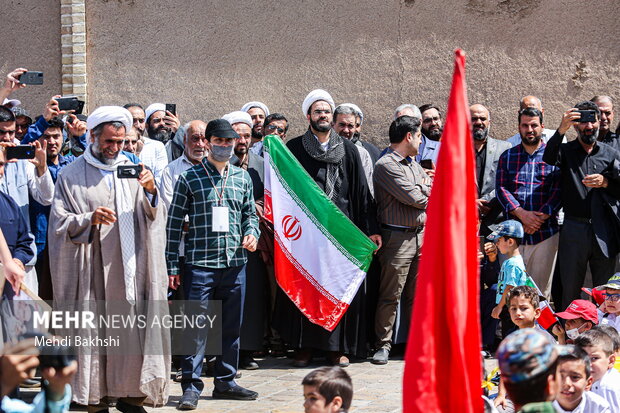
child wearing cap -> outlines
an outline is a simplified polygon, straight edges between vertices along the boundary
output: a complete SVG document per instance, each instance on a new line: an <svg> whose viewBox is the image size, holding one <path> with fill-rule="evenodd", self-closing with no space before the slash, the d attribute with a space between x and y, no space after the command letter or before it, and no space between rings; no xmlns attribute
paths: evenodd
<svg viewBox="0 0 620 413"><path fill-rule="evenodd" d="M580 299L572 301L564 312L556 313L556 316L566 320L565 329L559 324L555 324L552 331L558 338L559 344L570 344L582 333L591 329L598 324L598 311L595 305L589 301Z"/></svg>
<svg viewBox="0 0 620 413"><path fill-rule="evenodd" d="M575 339L575 345L585 351L589 356L591 360L591 364L593 383L591 391L604 398L609 403L612 412L620 412L620 373L613 368L615 360L615 355L613 351L613 340L609 335L600 330L592 329L582 334Z"/></svg>
<svg viewBox="0 0 620 413"><path fill-rule="evenodd" d="M516 331L509 335L503 340L498 349L497 355L501 376L501 381L505 387L509 398L514 403L515 411L526 413L527 412L550 413L555 412L551 401L555 399L558 386L556 372L558 357L557 347L551 339L539 330L527 328Z"/></svg>
<svg viewBox="0 0 620 413"><path fill-rule="evenodd" d="M518 248L524 234L522 224L515 220L507 220L498 225L497 229L488 237L490 240L496 242L499 251L507 257L501 267L497 286L496 305L491 314L493 318L502 319L502 333L505 337L512 325L508 312L506 308L508 294L512 288L526 284L527 278L524 262L519 252Z"/></svg>
<svg viewBox="0 0 620 413"><path fill-rule="evenodd" d="M620 272L613 275L606 284L596 288L599 290L604 290L604 312L601 316L600 324L613 326L616 330L620 331Z"/></svg>
<svg viewBox="0 0 620 413"><path fill-rule="evenodd" d="M559 352L557 374L560 386L559 391L553 405L559 413L577 412L582 413L611 413L610 407L608 402L600 396L589 391L593 381L591 374L591 362L589 356L582 350L574 345L560 346Z"/></svg>

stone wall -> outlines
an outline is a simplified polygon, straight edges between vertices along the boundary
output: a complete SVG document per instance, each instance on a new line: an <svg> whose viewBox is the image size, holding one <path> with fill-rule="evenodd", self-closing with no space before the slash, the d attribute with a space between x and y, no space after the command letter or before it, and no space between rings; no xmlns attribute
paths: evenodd
<svg viewBox="0 0 620 413"><path fill-rule="evenodd" d="M156 0L87 0L86 5L86 68L90 111L100 104L122 104L133 100L145 104L157 101L175 103L183 121L198 118L208 120L240 107L248 100L262 100L274 111L283 112L291 122L290 137L300 133L307 127L300 105L308 90L320 87L330 91L338 103L351 102L358 104L366 114L365 135L383 143L393 110L400 103L435 103L444 108L450 85L454 49L460 47L468 53L467 74L470 102L486 104L491 110L493 137L504 138L516 132L517 101L525 94L538 94L546 108L546 127L556 128L563 111L575 102L599 94L617 95L620 77L620 1L600 0L592 4L577 0L551 1L525 0L388 0L359 0L352 2L337 0L245 1L241 2L189 0L178 2ZM1 52L4 70L22 60L32 68L46 70L46 86L33 91L32 101L38 105L42 91L59 90L61 73L60 42L60 1L10 0L6 15L18 16L2 29L19 47ZM73 4L78 0L62 0Z"/></svg>
<svg viewBox="0 0 620 413"><path fill-rule="evenodd" d="M0 80L3 84L7 73L18 67L24 67L30 70L44 72L44 86L30 86L15 92L12 97L21 100L23 104L34 116L41 113L46 102L53 94L62 94L61 77L61 43L60 0L2 0L0 31L2 39L2 47L0 47Z"/></svg>

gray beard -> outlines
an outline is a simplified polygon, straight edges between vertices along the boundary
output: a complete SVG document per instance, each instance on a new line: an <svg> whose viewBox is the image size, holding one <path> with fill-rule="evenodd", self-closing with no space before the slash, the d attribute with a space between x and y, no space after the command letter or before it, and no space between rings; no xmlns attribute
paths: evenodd
<svg viewBox="0 0 620 413"><path fill-rule="evenodd" d="M91 144L91 152L96 159L103 163L107 165L113 165L118 157L118 153L115 158L109 159L104 157L100 150L98 139L94 139L96 140Z"/></svg>
<svg viewBox="0 0 620 413"><path fill-rule="evenodd" d="M488 128L487 129L481 130L475 130L473 133L473 138L478 141L486 141L488 136L489 131Z"/></svg>

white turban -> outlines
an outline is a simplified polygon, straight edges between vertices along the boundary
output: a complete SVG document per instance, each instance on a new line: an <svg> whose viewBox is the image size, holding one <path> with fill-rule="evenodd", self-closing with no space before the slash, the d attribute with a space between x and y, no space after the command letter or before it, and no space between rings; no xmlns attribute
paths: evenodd
<svg viewBox="0 0 620 413"><path fill-rule="evenodd" d="M324 90L320 89L315 89L308 94L304 100L302 106L302 110L305 117L308 113L308 111L312 104L318 101L325 101L331 106L332 112L335 110L335 106L334 101L329 93Z"/></svg>
<svg viewBox="0 0 620 413"><path fill-rule="evenodd" d="M21 101L16 99L7 99L5 98L2 104L4 106L6 106L10 108L15 107L21 105Z"/></svg>
<svg viewBox="0 0 620 413"><path fill-rule="evenodd" d="M360 116L360 125L364 124L363 123L364 117L363 113L360 108L356 105L352 103L344 103L338 106L350 107L348 108L350 108Z"/></svg>
<svg viewBox="0 0 620 413"><path fill-rule="evenodd" d="M252 128L253 126L253 122L251 116L247 112L243 111L233 111L221 117L228 121L232 125L239 123L245 123Z"/></svg>
<svg viewBox="0 0 620 413"><path fill-rule="evenodd" d="M131 130L133 123L133 119L131 113L125 108L118 106L103 106L96 109L88 116L87 120L88 138L90 135L90 131L102 123L119 121L125 126L125 132L127 133Z"/></svg>
<svg viewBox="0 0 620 413"><path fill-rule="evenodd" d="M270 112L268 108L264 103L256 101L252 101L245 104L241 109L241 111L246 112L247 112L252 108L257 107L263 110L265 114L265 116L269 116Z"/></svg>
<svg viewBox="0 0 620 413"><path fill-rule="evenodd" d="M165 104L161 103L153 103L147 107L145 111L146 121L148 123L150 116L154 113L158 111L165 111Z"/></svg>

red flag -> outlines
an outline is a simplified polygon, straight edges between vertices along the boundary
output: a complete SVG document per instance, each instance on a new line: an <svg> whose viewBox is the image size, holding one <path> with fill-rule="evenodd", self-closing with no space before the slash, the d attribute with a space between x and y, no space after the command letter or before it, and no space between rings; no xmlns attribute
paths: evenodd
<svg viewBox="0 0 620 413"><path fill-rule="evenodd" d="M427 209L427 221L405 360L403 383L403 409L405 413L431 413L442 412L483 413L481 384L482 377L481 338L479 315L479 281L477 225L478 215L476 204L475 164L469 107L467 102L465 78L465 56L463 51L456 50L453 79L433 186Z"/></svg>

